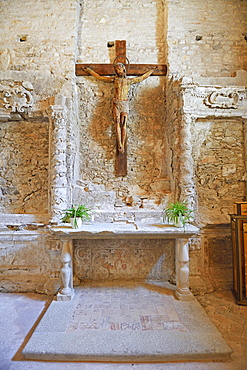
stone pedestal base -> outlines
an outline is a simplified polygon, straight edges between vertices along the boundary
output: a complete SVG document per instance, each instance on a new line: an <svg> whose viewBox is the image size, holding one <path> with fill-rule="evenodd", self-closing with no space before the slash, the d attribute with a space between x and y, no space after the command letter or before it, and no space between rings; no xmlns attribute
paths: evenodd
<svg viewBox="0 0 247 370"><path fill-rule="evenodd" d="M63 294L59 292L58 291L57 297L57 301L71 301L73 299L74 295L74 290L75 289L71 290L71 292L67 294Z"/></svg>
<svg viewBox="0 0 247 370"><path fill-rule="evenodd" d="M195 299L193 295L189 289L189 258L188 239L186 238L177 238L176 241L176 288L177 288L175 293L176 297L180 300L186 300L186 301Z"/></svg>
<svg viewBox="0 0 247 370"><path fill-rule="evenodd" d="M195 298L194 296L190 291L185 293L181 293L177 290L176 289L175 294L176 298L183 301L187 301L194 300Z"/></svg>

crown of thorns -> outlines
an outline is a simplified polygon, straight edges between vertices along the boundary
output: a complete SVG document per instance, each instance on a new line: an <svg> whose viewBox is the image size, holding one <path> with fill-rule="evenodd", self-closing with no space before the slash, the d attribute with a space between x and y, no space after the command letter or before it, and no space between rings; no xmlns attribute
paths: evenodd
<svg viewBox="0 0 247 370"><path fill-rule="evenodd" d="M115 65L116 67L119 63L120 65L120 62L117 62L117 59L122 58L123 58L128 62L126 63L121 62L121 64L123 64L125 66L126 70L126 72L129 68L129 64L130 64L129 60L126 56L122 56L120 55L115 58L113 64L115 69Z"/></svg>

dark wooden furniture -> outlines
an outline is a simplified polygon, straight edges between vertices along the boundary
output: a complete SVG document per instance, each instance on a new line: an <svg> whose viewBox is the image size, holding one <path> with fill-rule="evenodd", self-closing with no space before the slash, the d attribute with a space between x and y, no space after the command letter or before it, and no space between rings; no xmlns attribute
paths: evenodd
<svg viewBox="0 0 247 370"><path fill-rule="evenodd" d="M247 305L247 216L241 215L231 215L231 223L232 241L233 263L233 293L236 299L236 303L240 305Z"/></svg>

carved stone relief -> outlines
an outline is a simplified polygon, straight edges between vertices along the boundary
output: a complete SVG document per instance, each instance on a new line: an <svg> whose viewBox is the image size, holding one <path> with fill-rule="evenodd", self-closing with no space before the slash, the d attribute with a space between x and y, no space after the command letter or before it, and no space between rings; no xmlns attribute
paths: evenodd
<svg viewBox="0 0 247 370"><path fill-rule="evenodd" d="M222 88L209 94L204 100L205 105L211 108L231 109L232 108L236 109L238 105L239 98L239 94L235 91L231 90L233 89Z"/></svg>
<svg viewBox="0 0 247 370"><path fill-rule="evenodd" d="M133 240L119 240L116 242L111 240L103 241L91 240L75 241L74 254L74 274L81 280L93 280L97 281L104 280L117 280L144 279L148 278L152 279L165 280L169 279L174 270L174 241L167 239L165 245L163 240Z"/></svg>
<svg viewBox="0 0 247 370"><path fill-rule="evenodd" d="M0 86L0 108L2 112L5 111L14 113L17 112L21 113L32 108L34 103L33 97L32 90L33 92L33 87L31 83L27 81L22 82L12 82L8 84L3 85L2 83Z"/></svg>
<svg viewBox="0 0 247 370"><path fill-rule="evenodd" d="M202 246L202 243L201 238L199 238L193 237L195 238L190 238L188 243L189 245L189 250L192 251L197 251L201 250Z"/></svg>
<svg viewBox="0 0 247 370"><path fill-rule="evenodd" d="M226 116L226 118L230 114L234 116L246 117L247 113L247 99L246 88L241 86L231 86L227 87L211 86L202 86L195 84L182 84L183 108L184 113L192 115L196 117L207 117L208 115L212 116L212 109L214 109L214 115L217 116ZM228 112L231 110L231 113Z"/></svg>

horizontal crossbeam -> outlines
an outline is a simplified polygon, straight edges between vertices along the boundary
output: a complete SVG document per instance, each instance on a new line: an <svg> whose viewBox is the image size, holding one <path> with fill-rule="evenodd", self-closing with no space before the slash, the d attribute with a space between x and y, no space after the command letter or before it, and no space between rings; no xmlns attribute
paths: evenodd
<svg viewBox="0 0 247 370"><path fill-rule="evenodd" d="M127 76L138 76L143 74L149 70L149 69L157 67L155 71L152 74L152 76L165 76L167 73L167 66L165 65L151 64L131 64L126 66L127 72ZM77 65L76 63L76 71L75 71L77 76L89 76L87 72L83 71L85 67L89 67L99 74L102 75L107 76L116 75L116 72L114 70L114 65L112 64L82 64L78 63Z"/></svg>

